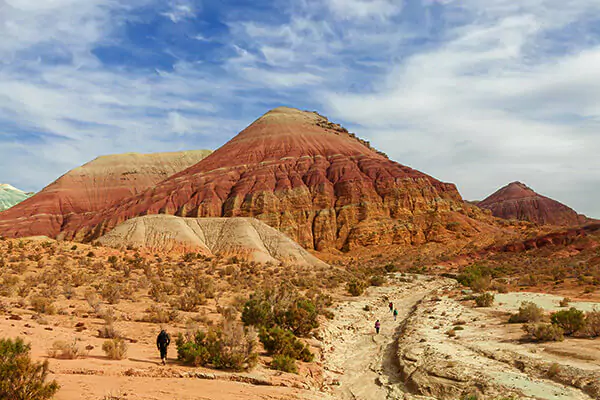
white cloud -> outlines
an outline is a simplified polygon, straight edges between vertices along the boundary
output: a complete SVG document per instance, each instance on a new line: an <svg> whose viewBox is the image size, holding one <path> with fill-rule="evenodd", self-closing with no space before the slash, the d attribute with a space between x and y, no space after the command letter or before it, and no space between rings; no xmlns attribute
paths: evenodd
<svg viewBox="0 0 600 400"><path fill-rule="evenodd" d="M187 19L195 18L198 12L197 7L195 4L188 0L171 0L169 3L169 11L162 13L162 15L169 18L172 22L177 23Z"/></svg>
<svg viewBox="0 0 600 400"><path fill-rule="evenodd" d="M385 0L325 0L332 13L335 17L343 19L350 19L359 18L357 19L371 18L375 17L381 19L387 18L400 12L402 3L401 1Z"/></svg>

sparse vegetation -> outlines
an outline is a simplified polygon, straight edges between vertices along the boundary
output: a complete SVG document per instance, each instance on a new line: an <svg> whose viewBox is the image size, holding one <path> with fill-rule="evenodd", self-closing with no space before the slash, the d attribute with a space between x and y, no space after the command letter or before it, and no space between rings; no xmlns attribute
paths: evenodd
<svg viewBox="0 0 600 400"><path fill-rule="evenodd" d="M51 299L43 296L33 296L30 299L31 308L38 313L43 314L52 315L56 313L56 309Z"/></svg>
<svg viewBox="0 0 600 400"><path fill-rule="evenodd" d="M558 326L548 323L529 323L523 325L523 329L530 340L541 342L556 341L560 341L564 340L563 330Z"/></svg>
<svg viewBox="0 0 600 400"><path fill-rule="evenodd" d="M121 360L126 358L127 354L128 346L126 341L120 338L112 338L114 339L107 340L102 344L102 349L108 358L112 360Z"/></svg>
<svg viewBox="0 0 600 400"><path fill-rule="evenodd" d="M18 338L14 340L8 339L0 339L0 399L21 400L44 400L51 399L59 389L59 384L55 381L47 382L47 378L49 373L49 365L47 361L41 363L33 362L30 357L30 344L25 344L22 339Z"/></svg>
<svg viewBox="0 0 600 400"><path fill-rule="evenodd" d="M544 310L532 302L523 302L519 308L519 312L510 316L508 323L537 323L543 321L545 317Z"/></svg>
<svg viewBox="0 0 600 400"><path fill-rule="evenodd" d="M483 293L475 298L475 302L478 307L490 307L494 304L495 296L491 293Z"/></svg>
<svg viewBox="0 0 600 400"><path fill-rule="evenodd" d="M362 282L357 280L353 280L349 282L348 281L347 288L348 292L353 296L361 296L366 288L366 285Z"/></svg>
<svg viewBox="0 0 600 400"><path fill-rule="evenodd" d="M49 357L53 358L62 359L73 359L80 358L85 356L85 350L81 349L78 344L78 340L76 339L71 342L64 341L60 340L54 342L51 348L48 352Z"/></svg>

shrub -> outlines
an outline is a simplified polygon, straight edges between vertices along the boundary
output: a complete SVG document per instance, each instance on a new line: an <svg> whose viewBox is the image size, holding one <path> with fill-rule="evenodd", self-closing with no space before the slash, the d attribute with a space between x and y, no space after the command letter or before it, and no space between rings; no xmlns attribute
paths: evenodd
<svg viewBox="0 0 600 400"><path fill-rule="evenodd" d="M174 308L186 312L193 312L197 311L198 307L202 305L206 304L206 299L203 294L199 293L192 289L188 290L182 295L176 298L171 304Z"/></svg>
<svg viewBox="0 0 600 400"><path fill-rule="evenodd" d="M102 286L101 293L100 293L103 299L110 304L118 304L121 298L122 292L122 286L115 282L108 282Z"/></svg>
<svg viewBox="0 0 600 400"><path fill-rule="evenodd" d="M48 362L38 363L32 361L30 357L30 344L26 345L22 339L18 338L14 340L8 339L0 339L0 399L23 400L42 400L51 399L60 387L56 381L46 383L49 370Z"/></svg>
<svg viewBox="0 0 600 400"><path fill-rule="evenodd" d="M549 378L552 378L556 376L560 373L561 369L560 364L556 363L551 364L551 365L548 370L547 374Z"/></svg>
<svg viewBox="0 0 600 400"><path fill-rule="evenodd" d="M357 280L353 280L353 281L348 282L347 287L348 292L353 296L361 296L366 288L366 286L364 283Z"/></svg>
<svg viewBox="0 0 600 400"><path fill-rule="evenodd" d="M568 307L570 303L570 299L566 297L559 302L560 307Z"/></svg>
<svg viewBox="0 0 600 400"><path fill-rule="evenodd" d="M569 336L581 331L585 328L585 317L584 312L572 307L568 310L563 310L556 312L551 315L551 322L556 325L563 329L565 335Z"/></svg>
<svg viewBox="0 0 600 400"><path fill-rule="evenodd" d="M586 336L593 337L600 337L600 311L596 310L586 313L585 326L586 326L585 331Z"/></svg>
<svg viewBox="0 0 600 400"><path fill-rule="evenodd" d="M390 273L395 272L399 269L398 268L395 264L391 263L387 264L386 264L384 268L386 272Z"/></svg>
<svg viewBox="0 0 600 400"><path fill-rule="evenodd" d="M561 341L565 338L563 336L563 331L560 327L553 324L545 323L531 323L523 325L523 329L528 337L532 340L541 342L554 341Z"/></svg>
<svg viewBox="0 0 600 400"><path fill-rule="evenodd" d="M314 302L305 297L299 296L295 293L290 293L284 287L277 290L270 290L254 293L248 301L246 302L242 311L242 320L245 325L268 328L278 325L285 329L289 329L295 334L301 336L307 335L310 331L318 326L317 318L318 316L318 310Z"/></svg>
<svg viewBox="0 0 600 400"><path fill-rule="evenodd" d="M186 364L197 366L204 366L211 365L218 369L223 369L239 371L250 369L257 363L258 359L256 336L254 332L246 330L242 325L228 321L221 328L211 329L206 333L200 330L196 331L193 335L179 335L176 341L178 355L178 359Z"/></svg>
<svg viewBox="0 0 600 400"><path fill-rule="evenodd" d="M298 370L295 359L291 357L284 355L275 355L271 361L270 365L272 369L290 373L298 374Z"/></svg>
<svg viewBox="0 0 600 400"><path fill-rule="evenodd" d="M508 322L511 323L534 323L541 322L544 318L544 310L532 302L523 302L520 307L518 313L511 315Z"/></svg>
<svg viewBox="0 0 600 400"><path fill-rule="evenodd" d="M30 304L33 309L38 313L43 314L52 315L56 313L56 310L52 302L49 298L41 296L33 296L30 300Z"/></svg>
<svg viewBox="0 0 600 400"><path fill-rule="evenodd" d="M270 354L279 355L284 355L289 357L307 362L312 362L314 358L308 347L295 337L291 331L277 327L273 327L269 329L262 329L259 337L265 348Z"/></svg>
<svg viewBox="0 0 600 400"><path fill-rule="evenodd" d="M370 280L370 285L373 286L383 286L386 282L386 280L384 276L380 275L374 275L376 276L372 276Z"/></svg>
<svg viewBox="0 0 600 400"><path fill-rule="evenodd" d="M242 322L246 325L270 327L275 325L273 308L270 302L260 294L256 293L245 303L242 313Z"/></svg>
<svg viewBox="0 0 600 400"><path fill-rule="evenodd" d="M84 350L79 347L77 343L77 338L71 343L60 340L54 342L51 348L48 352L49 357L53 358L62 359L76 359L85 356Z"/></svg>
<svg viewBox="0 0 600 400"><path fill-rule="evenodd" d="M494 304L495 296L491 293L485 293L475 298L476 305L479 307L490 307Z"/></svg>
<svg viewBox="0 0 600 400"><path fill-rule="evenodd" d="M289 328L296 336L307 336L313 329L318 327L317 316L318 318L318 312L316 307L313 302L305 298L297 298L283 314L283 317L276 318L282 327Z"/></svg>
<svg viewBox="0 0 600 400"><path fill-rule="evenodd" d="M458 282L465 286L475 289L474 286L478 286L479 289L487 283L488 287L491 282L492 272L488 267L475 264L465 268L457 277Z"/></svg>
<svg viewBox="0 0 600 400"><path fill-rule="evenodd" d="M104 326L98 330L98 337L100 338L113 339L121 337L120 333L117 331L112 322L106 322Z"/></svg>
<svg viewBox="0 0 600 400"><path fill-rule="evenodd" d="M146 315L143 319L144 322L159 323L169 323L175 321L179 318L179 313L175 310L168 310L160 306L156 305L151 305L146 311Z"/></svg>
<svg viewBox="0 0 600 400"><path fill-rule="evenodd" d="M128 346L126 341L120 338L115 338L113 339L107 340L103 343L102 348L108 358L112 360L121 360L126 358Z"/></svg>

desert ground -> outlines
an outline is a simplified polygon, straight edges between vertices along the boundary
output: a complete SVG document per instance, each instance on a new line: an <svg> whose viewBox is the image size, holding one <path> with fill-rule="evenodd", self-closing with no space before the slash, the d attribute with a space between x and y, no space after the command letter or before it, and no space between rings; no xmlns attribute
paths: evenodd
<svg viewBox="0 0 600 400"><path fill-rule="evenodd" d="M260 267L234 260L165 258L156 263L154 256L94 246L41 240L1 242L3 257L0 337L22 337L32 345L32 358L50 363L50 378L61 384L56 400L93 399L414 399L600 399L600 339L565 336L564 341L536 342L526 339L520 324L508 324L508 319L525 302L534 302L547 313L572 307L589 313L600 307L600 303L575 297L566 305L560 303L564 296L518 291L494 292L493 305L477 308L474 293L449 277L399 272L386 273L383 281L369 287L359 296L351 296L346 289L342 272L328 266L330 272L262 265L263 274L257 273ZM257 366L241 372L185 365L177 359L176 334L217 325L230 314L235 321L240 319L240 304L257 287L277 281L308 279L304 286L316 287L331 297L319 319L319 327L302 339L315 355L314 362L298 362L297 374L270 369L271 356L261 348ZM178 275L184 267L216 286L194 307L181 311L177 289L157 289L156 276L165 285L178 285ZM121 360L110 360L102 349L108 327L127 342L127 355ZM166 367L161 365L155 341L160 328L167 328L173 338ZM108 283L120 287L120 300L111 298ZM387 305L391 301L399 312L396 321ZM375 334L374 321L381 320L381 333Z"/></svg>

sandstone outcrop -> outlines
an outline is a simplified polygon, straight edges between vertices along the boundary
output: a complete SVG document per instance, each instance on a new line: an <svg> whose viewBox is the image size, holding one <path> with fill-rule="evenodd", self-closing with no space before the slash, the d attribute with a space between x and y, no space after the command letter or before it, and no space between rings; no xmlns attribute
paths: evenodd
<svg viewBox="0 0 600 400"><path fill-rule="evenodd" d="M185 217L254 217L279 230L306 248L321 250L328 248L349 249L362 246L385 244L420 244L431 241L444 241L456 236L447 229L446 221L454 214L463 213L457 221L467 220L467 230L477 230L466 215L465 205L455 186L395 162L343 128L317 113L281 107L267 113L207 158L142 193L94 215L90 214L82 224L66 224L62 238L92 241L128 219L146 214L170 214Z"/></svg>
<svg viewBox="0 0 600 400"><path fill-rule="evenodd" d="M587 217L579 214L575 211L567 206L559 202L539 194L534 191L521 182L513 182L508 185L500 189L482 201L477 202L477 206L481 208L490 210L495 217L506 219L512 219L528 221L542 225L573 226L581 224L588 221Z"/></svg>
<svg viewBox="0 0 600 400"><path fill-rule="evenodd" d="M104 209L118 203L127 197L137 194L176 173L185 169L206 157L211 152L207 150L149 154L130 153L117 155L102 156L82 166L70 171L30 198L0 215L0 234L9 237L18 237L42 235L56 237L67 223L77 224L88 214Z"/></svg>
<svg viewBox="0 0 600 400"><path fill-rule="evenodd" d="M282 262L295 265L320 266L328 266L279 231L253 218L184 218L167 215L152 215L129 219L98 240L101 244L109 246L129 246L163 252L198 252L208 256L218 255L224 257L234 256L243 260L265 263L270 262L277 263Z"/></svg>
<svg viewBox="0 0 600 400"><path fill-rule="evenodd" d="M33 195L33 193L27 193L20 190L8 184L0 184L0 212L8 209L20 203Z"/></svg>

